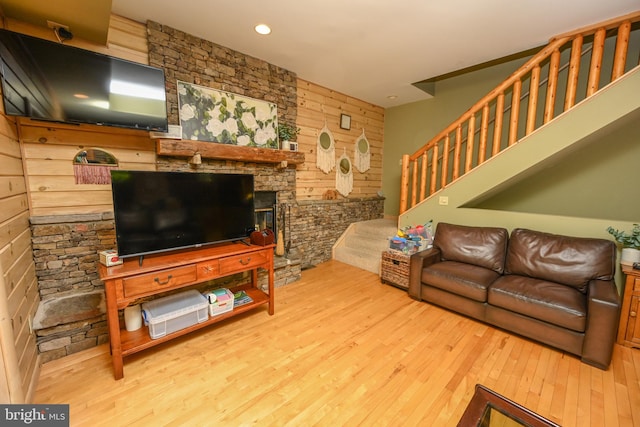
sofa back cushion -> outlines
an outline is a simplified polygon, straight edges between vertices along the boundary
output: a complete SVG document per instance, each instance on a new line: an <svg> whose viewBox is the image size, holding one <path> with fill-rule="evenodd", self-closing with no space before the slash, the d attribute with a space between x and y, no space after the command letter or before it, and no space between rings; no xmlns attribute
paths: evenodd
<svg viewBox="0 0 640 427"><path fill-rule="evenodd" d="M506 260L505 273L526 276L546 280L571 286L585 293L589 281L594 279L611 280L615 271L616 248L614 242L604 239L571 237L546 233L524 229L514 229L511 234Z"/></svg>
<svg viewBox="0 0 640 427"><path fill-rule="evenodd" d="M508 231L503 228L466 226L442 223L437 224L433 245L441 251L442 260L456 261L479 266L495 271L499 274L503 274L508 238Z"/></svg>

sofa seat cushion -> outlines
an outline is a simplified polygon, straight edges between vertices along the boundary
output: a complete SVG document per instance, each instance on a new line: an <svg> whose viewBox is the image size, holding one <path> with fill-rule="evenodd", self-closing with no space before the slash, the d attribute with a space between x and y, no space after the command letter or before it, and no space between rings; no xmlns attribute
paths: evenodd
<svg viewBox="0 0 640 427"><path fill-rule="evenodd" d="M453 261L443 261L432 265L423 269L421 279L423 283L474 300L481 302L487 302L487 289L500 275L496 272L486 268L464 263Z"/></svg>
<svg viewBox="0 0 640 427"><path fill-rule="evenodd" d="M580 291L573 287L539 279L513 275L506 275L501 277L492 284L488 292L488 303L492 305L578 332L584 332L586 325L586 298Z"/></svg>

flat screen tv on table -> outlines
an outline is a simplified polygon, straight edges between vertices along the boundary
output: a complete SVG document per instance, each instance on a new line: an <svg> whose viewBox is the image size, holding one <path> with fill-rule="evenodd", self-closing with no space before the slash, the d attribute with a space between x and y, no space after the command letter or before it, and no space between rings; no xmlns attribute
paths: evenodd
<svg viewBox="0 0 640 427"><path fill-rule="evenodd" d="M0 28L0 71L2 78L3 101L6 114L40 120L76 124L93 124L163 132L167 130L166 96L164 71L161 69L14 32Z"/></svg>
<svg viewBox="0 0 640 427"><path fill-rule="evenodd" d="M218 243L246 239L255 228L254 194L254 176L246 174L227 174L184 172L163 172L112 170L111 174L115 224L118 255L123 258L151 254L180 249L193 248Z"/></svg>

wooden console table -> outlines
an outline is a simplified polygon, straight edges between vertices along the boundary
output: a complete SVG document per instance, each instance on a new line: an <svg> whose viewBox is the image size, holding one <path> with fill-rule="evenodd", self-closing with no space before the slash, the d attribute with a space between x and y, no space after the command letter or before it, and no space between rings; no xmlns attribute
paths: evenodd
<svg viewBox="0 0 640 427"><path fill-rule="evenodd" d="M241 243L225 243L204 248L171 252L158 255L145 256L141 265L138 258L128 258L120 265L109 267L99 266L100 278L104 281L107 307L107 316L114 373L115 379L121 379L123 375L123 357L133 354L209 325L266 304L270 315L274 315L274 278L273 245L264 246L248 245ZM245 290L254 301L235 308L230 312L211 317L206 321L175 332L157 339L151 339L147 328L143 327L136 331L130 332L121 327L118 312L140 298L152 296L245 271L252 271L251 283L232 288L231 291ZM258 267L268 271L268 295L258 288Z"/></svg>

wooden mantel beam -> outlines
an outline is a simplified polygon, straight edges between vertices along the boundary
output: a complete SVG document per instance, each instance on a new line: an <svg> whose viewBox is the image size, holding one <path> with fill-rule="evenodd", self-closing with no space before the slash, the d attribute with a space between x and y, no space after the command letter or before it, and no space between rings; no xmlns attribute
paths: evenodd
<svg viewBox="0 0 640 427"><path fill-rule="evenodd" d="M156 152L159 155L185 157L192 157L198 152L202 158L231 160L254 163L271 163L280 164L284 162L295 165L304 163L305 157L303 152L252 147L187 140L163 139L157 139Z"/></svg>

